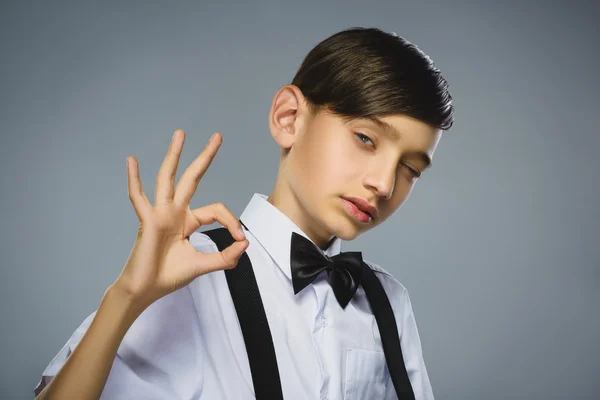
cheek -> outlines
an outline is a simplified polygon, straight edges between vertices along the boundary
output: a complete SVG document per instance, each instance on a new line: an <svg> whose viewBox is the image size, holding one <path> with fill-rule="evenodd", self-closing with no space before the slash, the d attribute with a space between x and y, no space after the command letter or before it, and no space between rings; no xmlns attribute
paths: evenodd
<svg viewBox="0 0 600 400"><path fill-rule="evenodd" d="M389 204L392 209L392 213L396 211L408 198L414 187L414 181L408 180L401 176L399 176L395 190Z"/></svg>
<svg viewBox="0 0 600 400"><path fill-rule="evenodd" d="M346 141L335 139L333 136L327 140L316 140L305 146L302 150L301 156L296 166L304 187L313 190L333 189L337 186L341 186L360 170L359 163L352 159L352 149Z"/></svg>

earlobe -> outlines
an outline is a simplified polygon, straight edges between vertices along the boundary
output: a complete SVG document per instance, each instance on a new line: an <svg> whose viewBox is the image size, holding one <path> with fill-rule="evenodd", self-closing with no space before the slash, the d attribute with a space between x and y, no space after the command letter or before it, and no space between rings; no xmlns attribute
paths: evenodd
<svg viewBox="0 0 600 400"><path fill-rule="evenodd" d="M269 125L272 136L281 147L286 149L292 146L301 127L302 123L302 117L305 113L303 109L304 107L304 97L298 88L293 85L286 85L278 90L274 97L269 115Z"/></svg>

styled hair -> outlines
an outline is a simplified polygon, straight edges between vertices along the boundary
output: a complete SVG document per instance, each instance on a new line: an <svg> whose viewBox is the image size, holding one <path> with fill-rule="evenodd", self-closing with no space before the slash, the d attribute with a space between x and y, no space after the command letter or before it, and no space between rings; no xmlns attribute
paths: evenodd
<svg viewBox="0 0 600 400"><path fill-rule="evenodd" d="M416 119L441 130L449 130L453 123L453 106L447 83L431 59L415 45L393 33L388 33L376 28L353 27L334 34L316 45L306 56L291 83L299 88L308 102L312 116L325 109L346 119L379 117L395 114L402 114Z"/></svg>

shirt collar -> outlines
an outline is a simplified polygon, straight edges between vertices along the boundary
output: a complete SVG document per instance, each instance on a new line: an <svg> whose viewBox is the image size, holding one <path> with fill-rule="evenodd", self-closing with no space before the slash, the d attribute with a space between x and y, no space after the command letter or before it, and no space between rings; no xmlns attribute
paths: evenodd
<svg viewBox="0 0 600 400"><path fill-rule="evenodd" d="M255 193L239 218L281 269L285 273L287 277L291 279L290 255L291 253L291 236L293 231L312 241L292 220L267 200L268 196L260 193ZM336 237L328 248L324 251L320 249L322 253L330 257L339 254L341 249L341 239Z"/></svg>

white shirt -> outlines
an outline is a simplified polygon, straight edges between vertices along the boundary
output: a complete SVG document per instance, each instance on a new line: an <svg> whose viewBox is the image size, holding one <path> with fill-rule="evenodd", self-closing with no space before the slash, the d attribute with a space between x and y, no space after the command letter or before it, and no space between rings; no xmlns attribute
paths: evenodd
<svg viewBox="0 0 600 400"><path fill-rule="evenodd" d="M243 229L249 241L247 252L252 264L273 338L284 398L288 400L326 399L331 400L376 399L397 399L387 367L376 322L361 285L345 310L340 307L327 280L326 271L322 272L313 283L294 296L290 267L290 244L292 231L309 238L293 221L266 200L267 196L256 192L240 217L248 229ZM139 316L127 332L118 350L101 397L105 399L224 399L238 400L255 398L247 353L234 306L223 270L200 276L186 286L156 301ZM423 358L420 340L408 292L392 275L374 263L363 260L374 269L386 292L395 315L405 364L416 400L434 400L433 393ZM54 376L77 345L94 317L95 312L86 318L46 368L35 390L40 390ZM195 232L190 237L191 244L199 251L207 253L219 251L214 242L203 233ZM324 253L330 256L340 253L341 241L338 237Z"/></svg>

